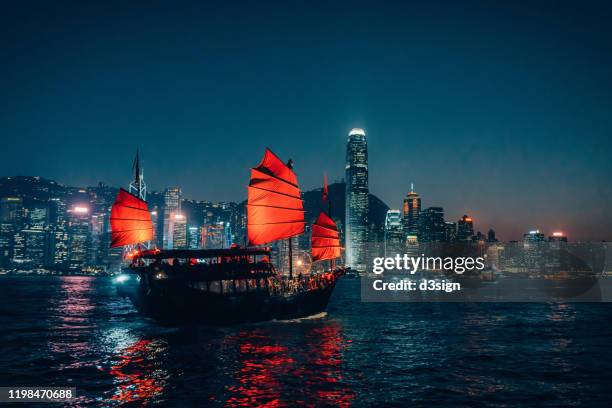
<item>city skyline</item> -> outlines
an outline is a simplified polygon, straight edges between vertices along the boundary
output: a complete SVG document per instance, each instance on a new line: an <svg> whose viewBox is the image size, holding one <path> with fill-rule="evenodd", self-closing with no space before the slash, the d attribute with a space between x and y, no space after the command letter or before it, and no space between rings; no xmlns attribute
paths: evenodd
<svg viewBox="0 0 612 408"><path fill-rule="evenodd" d="M246 203L246 199L241 202L199 199L191 197L183 197L180 186L173 186L157 191L153 189L150 193L155 199L148 200L151 207L150 212L156 226L157 244L161 246L169 246L167 242L163 241L162 237L172 235L168 229L166 216L157 221L160 209L163 215L173 215L191 221L190 217L185 216L181 210L175 211L182 204L211 206L224 209ZM389 213L399 213L401 217L401 226L402 234L416 238L417 232L421 227L419 219L425 214L432 211L441 211L441 216L437 223L454 224L455 234L459 232L467 220L469 224L469 231L450 240L470 241L469 236L476 236L481 233L483 237L493 232L493 239L499 231L496 231L493 225L482 226L478 224L475 228L473 218L465 214L457 220L446 217L444 207L434 206L425 206L416 213L417 218L416 225L412 225L414 220L407 221L403 210L388 205L387 218ZM29 183L33 180L43 180L56 186L70 190L75 196L68 201L61 204L65 207L64 211L72 211L88 213L95 207L100 207L100 203L87 202L93 197L84 198L91 194L96 194L96 190L102 189L107 196L109 192L121 190L122 186L111 186L101 183L95 186L70 186L36 176L19 176L15 177L0 177L0 180L21 178L24 182ZM2 200L20 200L24 198L31 203L22 209L55 206L58 199L57 195L51 194L48 201L40 201L33 196L32 192L20 191L18 186L12 186L17 189L12 193L2 194ZM503 242L509 242L519 240L527 234L536 232L553 236L559 234L567 239L568 235L577 242L584 241L573 236L572 231L538 227L528 228L522 225L516 227L520 229L520 235L503 237ZM169 191L171 195L178 192L178 202L168 207L173 207L169 213L166 208ZM416 199L420 208L420 199L413 186L407 196L411 199ZM321 187L310 190L303 190L302 193L320 193ZM384 229L388 221L385 217L384 223L380 227ZM141 178L141 183L146 187L146 183ZM343 195L346 191L346 187L342 187ZM345 184L336 182L329 185ZM110 200L105 206L110 206ZM498 242L494 239L488 242ZM59 196L65 196L65 192Z"/></svg>
<svg viewBox="0 0 612 408"><path fill-rule="evenodd" d="M303 189L318 188L324 170L332 181L342 179L346 134L352 127L364 128L368 134L370 175L369 189L392 208L399 208L413 181L425 207L442 206L448 219L457 220L465 213L473 217L480 231L492 226L501 237L520 238L526 229L564 230L577 239L610 239L612 220L608 213L612 195L610 151L612 70L611 43L607 22L611 14L609 4L593 2L583 6L520 3L466 7L448 2L439 7L432 5L388 4L383 7L362 3L300 6L297 2L271 5L159 6L79 4L49 5L9 5L1 18L5 34L0 49L8 62L0 68L3 148L0 175L37 175L69 185L86 186L102 181L112 186L126 186L131 179L129 166L136 148L141 148L145 178L153 191L180 184L185 196L218 201L242 201L246 196L247 172L267 145L283 158L292 158ZM83 17L89 24L74 24Z"/></svg>

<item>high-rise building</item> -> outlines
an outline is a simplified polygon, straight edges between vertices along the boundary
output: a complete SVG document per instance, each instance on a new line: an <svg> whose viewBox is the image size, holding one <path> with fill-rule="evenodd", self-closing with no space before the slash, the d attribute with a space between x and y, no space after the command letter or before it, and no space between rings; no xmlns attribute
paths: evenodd
<svg viewBox="0 0 612 408"><path fill-rule="evenodd" d="M18 231L20 231L23 225L23 200L19 197L2 197L0 200L0 268L9 268L14 258L15 237Z"/></svg>
<svg viewBox="0 0 612 408"><path fill-rule="evenodd" d="M540 230L536 229L537 230L532 230L527 233L523 235L523 241L526 243L534 243L542 242L546 241L545 236L545 234L540 232Z"/></svg>
<svg viewBox="0 0 612 408"><path fill-rule="evenodd" d="M108 214L104 211L104 207L100 206L96 210L92 212L90 220L90 249L89 262L94 265L99 265L103 263L103 259L106 258L106 253L109 249L105 227L105 220L110 218L110 214Z"/></svg>
<svg viewBox="0 0 612 408"><path fill-rule="evenodd" d="M493 229L489 229L488 233L487 234L487 242L491 243L498 242L496 236L495 232Z"/></svg>
<svg viewBox="0 0 612 408"><path fill-rule="evenodd" d="M548 237L548 241L551 242L568 242L568 238L563 232L555 231L557 232L553 232L551 236Z"/></svg>
<svg viewBox="0 0 612 408"><path fill-rule="evenodd" d="M444 242L446 237L445 223L444 218L444 210L440 207L429 207L421 212L419 216L419 242Z"/></svg>
<svg viewBox="0 0 612 408"><path fill-rule="evenodd" d="M523 235L523 250L525 265L528 270L534 270L543 267L549 261L545 255L548 249L550 244L547 244L545 234L540 232L537 228L536 230L532 230Z"/></svg>
<svg viewBox="0 0 612 408"><path fill-rule="evenodd" d="M38 268L46 266L48 262L49 248L49 237L48 228L49 224L48 213L49 215L48 206L44 204L29 205L28 207L24 207L21 198L7 197L2 199L2 219L12 224L14 233L12 243L12 262L15 266L23 268ZM7 240L1 240L4 247L8 244Z"/></svg>
<svg viewBox="0 0 612 408"><path fill-rule="evenodd" d="M226 223L222 221L219 221L208 224L206 224L202 227L201 240L202 240L201 245L204 248L208 249L219 248L223 248L227 247L226 236L227 233L226 228Z"/></svg>
<svg viewBox="0 0 612 408"><path fill-rule="evenodd" d="M384 235L384 249L385 257L392 257L398 254L402 254L404 247L404 237L402 223L402 218L400 210L391 209L386 212Z"/></svg>
<svg viewBox="0 0 612 408"><path fill-rule="evenodd" d="M200 248L200 228L196 225L191 225L187 228L188 238L187 237L188 244L188 248L191 249L196 249Z"/></svg>
<svg viewBox="0 0 612 408"><path fill-rule="evenodd" d="M472 237L474 236L473 219L465 214L457 223L457 240L463 242L472 241Z"/></svg>
<svg viewBox="0 0 612 408"><path fill-rule="evenodd" d="M21 268L40 268L47 265L48 245L48 232L43 230L27 229L22 229L14 234L14 239L12 265Z"/></svg>
<svg viewBox="0 0 612 408"><path fill-rule="evenodd" d="M406 235L406 239L412 242L418 237L419 227L419 217L421 210L421 200L418 194L414 192L414 186L411 182L411 190L404 199L403 204L403 222L404 234Z"/></svg>
<svg viewBox="0 0 612 408"><path fill-rule="evenodd" d="M171 238L168 243L167 249L183 249L187 248L187 219L185 215L180 213L173 213L173 215L169 221L169 235Z"/></svg>
<svg viewBox="0 0 612 408"><path fill-rule="evenodd" d="M21 266L27 263L26 252L26 242L25 235L21 229L14 234L13 243L12 260L12 264L17 266Z"/></svg>
<svg viewBox="0 0 612 408"><path fill-rule="evenodd" d="M346 195L345 199L346 229L345 239L346 255L346 265L360 272L366 272L366 248L368 225L368 204L369 200L368 179L368 157L365 130L356 128L350 131L348 135L346 158Z"/></svg>
<svg viewBox="0 0 612 408"><path fill-rule="evenodd" d="M10 223L0 223L0 269L9 269L13 255L14 236L15 234L14 225Z"/></svg>
<svg viewBox="0 0 612 408"><path fill-rule="evenodd" d="M180 214L181 208L181 191L179 187L170 187L165 190L164 195L164 213L163 234L162 245L164 248L171 249L175 247L173 241L173 225L175 220L175 216Z"/></svg>
<svg viewBox="0 0 612 408"><path fill-rule="evenodd" d="M0 223L9 223L14 225L18 230L22 227L21 223L22 223L24 213L23 202L22 198L18 197L2 197L0 200Z"/></svg>
<svg viewBox="0 0 612 408"><path fill-rule="evenodd" d="M224 225L224 248L228 248L232 245L233 241L233 238L231 224L230 222L225 222Z"/></svg>
<svg viewBox="0 0 612 408"><path fill-rule="evenodd" d="M154 239L152 240L158 245L156 246L161 246L162 243L159 238L159 215L160 211L157 205L153 205L153 207L150 212L151 219L153 228Z"/></svg>
<svg viewBox="0 0 612 408"><path fill-rule="evenodd" d="M67 215L65 202L59 198L52 198L50 201L51 225L52 223L51 234L51 246L50 263L56 267L63 268L67 267L69 255L69 239Z"/></svg>
<svg viewBox="0 0 612 408"><path fill-rule="evenodd" d="M68 233L70 242L69 249L69 253L68 268L72 270L79 270L88 264L90 257L91 239L90 216L90 208L82 206L76 206L69 210L69 220Z"/></svg>
<svg viewBox="0 0 612 408"><path fill-rule="evenodd" d="M457 223L453 222L445 222L445 241L448 242L453 242L457 240Z"/></svg>
<svg viewBox="0 0 612 408"><path fill-rule="evenodd" d="M34 205L36 206L31 206L26 209L26 215L27 213L26 222L26 226L31 229L38 230L43 230L47 228L49 224L49 219L48 217L49 213L48 206L44 205Z"/></svg>

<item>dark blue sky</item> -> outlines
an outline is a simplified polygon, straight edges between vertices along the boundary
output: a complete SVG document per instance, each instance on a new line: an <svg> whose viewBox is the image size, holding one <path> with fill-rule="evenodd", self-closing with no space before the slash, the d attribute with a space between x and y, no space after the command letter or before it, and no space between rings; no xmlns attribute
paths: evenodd
<svg viewBox="0 0 612 408"><path fill-rule="evenodd" d="M150 189L181 185L187 197L214 200L239 200L245 198L249 167L257 163L267 145L283 158L293 158L304 189L319 187L324 169L332 180L343 177L346 135L353 126L367 129L370 159L370 190L397 209L412 180L427 206L443 206L450 220L467 213L475 217L477 229L496 228L502 238L511 239L532 228L567 230L573 239L612 239L612 159L612 11L609 2L422 2L428 5L403 2L220 2L169 3L107 2L96 4L49 2L4 4L0 24L0 133L2 141L0 175L39 175L73 185L91 185L99 181L121 186L128 184L134 150L140 146Z"/></svg>

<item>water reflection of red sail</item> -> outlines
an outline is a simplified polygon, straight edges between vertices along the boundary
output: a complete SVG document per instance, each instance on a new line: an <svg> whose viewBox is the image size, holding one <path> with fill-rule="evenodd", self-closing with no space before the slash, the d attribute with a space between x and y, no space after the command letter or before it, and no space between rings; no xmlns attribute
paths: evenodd
<svg viewBox="0 0 612 408"><path fill-rule="evenodd" d="M312 257L313 261L333 259L340 257L340 247L339 235L336 224L328 215L323 212L321 212L316 221L312 226Z"/></svg>
<svg viewBox="0 0 612 408"><path fill-rule="evenodd" d="M116 247L123 246L145 242L153 239L153 226L147 203L143 200L121 188L112 207L110 220L112 232L112 238L111 247Z"/></svg>
<svg viewBox="0 0 612 408"><path fill-rule="evenodd" d="M327 406L350 407L355 396L354 392L345 384L342 372L342 352L347 343L343 338L340 325L333 322L320 327L314 328L308 336L308 340L312 340L311 347L308 354L314 357L312 363L316 368L312 370L312 375L308 377L308 385L314 389L315 399L317 406Z"/></svg>
<svg viewBox="0 0 612 408"><path fill-rule="evenodd" d="M248 226L248 237L249 245L260 245L273 241L292 237L304 233L304 211L296 174L274 154L267 148L264 157L258 166L251 169L251 178L248 188L247 216Z"/></svg>
<svg viewBox="0 0 612 408"><path fill-rule="evenodd" d="M228 389L235 394L226 401L226 406L237 407L257 406L272 407L305 406L330 406L349 407L354 399L354 393L343 383L342 368L342 350L345 344L342 338L340 325L331 323L321 327L309 328L303 338L306 343L294 344L280 344L283 337L275 336L276 341L262 331L251 331L242 333L230 340L239 342L238 346L240 366L235 374L238 385ZM289 382L298 381L301 386L296 388L284 386Z"/></svg>
<svg viewBox="0 0 612 408"><path fill-rule="evenodd" d="M119 357L119 362L111 367L110 373L119 384L117 390L111 399L120 402L132 402L137 401L144 405L163 391L166 381L164 373L153 365L153 358L160 350L159 345L149 340L139 340L133 345L123 350Z"/></svg>
<svg viewBox="0 0 612 408"><path fill-rule="evenodd" d="M272 341L265 336L256 332L244 332L239 334L235 340L240 342L239 347L241 366L236 374L238 385L228 388L237 395L230 397L225 404L231 407L248 407L252 406L271 407L283 406L281 399L280 378L289 374L290 365L295 361L287 355L287 348L276 344L268 344Z"/></svg>

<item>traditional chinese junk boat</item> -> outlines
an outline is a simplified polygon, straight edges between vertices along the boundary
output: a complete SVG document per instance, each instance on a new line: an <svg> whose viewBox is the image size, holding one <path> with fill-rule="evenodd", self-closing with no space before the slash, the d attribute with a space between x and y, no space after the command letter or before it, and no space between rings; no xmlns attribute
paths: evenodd
<svg viewBox="0 0 612 408"><path fill-rule="evenodd" d="M267 148L261 164L251 170L251 177L248 189L247 213L248 247L239 247L234 244L228 249L143 249L141 245L153 239L153 226L146 202L138 190L133 194L121 188L111 211L112 247L138 246L128 251L131 262L124 275L117 279L118 293L129 298L141 314L166 324L179 324L197 322L214 325L226 325L239 323L302 318L319 314L325 310L338 278L344 273L344 268L335 266L335 259L340 256L340 243L336 223L323 211L312 226L312 261L329 261L330 267L321 273L294 276L291 238L303 234L305 227L304 210L296 175L292 169L292 162L285 164ZM289 257L287 275L277 271L270 261L271 249L263 245L279 240L287 240ZM134 185L141 186L140 174L137 169ZM324 186L324 201L328 188Z"/></svg>

